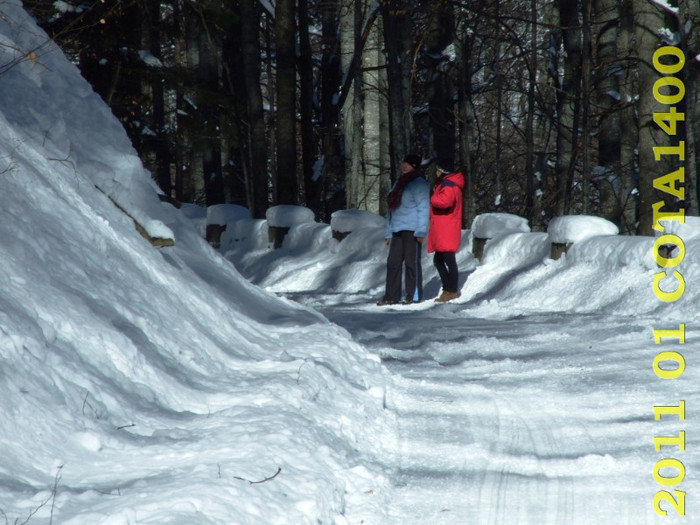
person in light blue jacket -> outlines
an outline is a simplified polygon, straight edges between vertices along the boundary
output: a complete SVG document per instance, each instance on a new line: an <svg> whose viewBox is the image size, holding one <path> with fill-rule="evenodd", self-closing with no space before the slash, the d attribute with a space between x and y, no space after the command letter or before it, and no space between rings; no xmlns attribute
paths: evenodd
<svg viewBox="0 0 700 525"><path fill-rule="evenodd" d="M421 160L419 156L410 153L402 162L402 173L392 187L387 199L388 209L385 240L390 248L388 254L385 296L376 304L380 306L398 304L401 300L403 267L405 266L405 290L404 303L421 302L423 297L421 257L422 245L428 234L430 209L430 191L429 186L420 169Z"/></svg>

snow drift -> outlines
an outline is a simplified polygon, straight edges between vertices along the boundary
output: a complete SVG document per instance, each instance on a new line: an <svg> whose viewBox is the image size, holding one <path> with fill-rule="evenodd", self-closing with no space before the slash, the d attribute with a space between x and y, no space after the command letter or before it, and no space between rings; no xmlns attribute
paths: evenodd
<svg viewBox="0 0 700 525"><path fill-rule="evenodd" d="M0 236L0 411L0 520L34 523L302 523L331 522L343 512L346 486L359 476L360 453L378 454L389 419L382 416L382 371L377 359L349 340L346 334L313 311L275 297L251 285L205 243L188 219L171 205L162 203L118 121L65 57L25 13L19 0L4 0L0 22L0 174L2 178ZM148 236L174 239L173 247L156 249L135 229L138 224Z"/></svg>
<svg viewBox="0 0 700 525"><path fill-rule="evenodd" d="M350 516L370 516L375 524L395 525L420 510L430 523L464 523L460 516L478 516L482 523L606 523L656 523L650 503L652 436L678 431L677 425L653 421L652 403L687 395L689 408L697 398L697 368L689 365L685 384L650 385L651 321L698 322L700 238L689 236L681 269L690 286L677 304L662 304L652 291L653 274L659 271L651 253L655 239L581 234L562 259L551 261L548 233L533 232L516 217L516 227L487 240L481 262L471 257L472 231L465 231L459 255L462 298L440 310L433 302L382 310L373 305L383 288L386 254L380 218L341 213L334 221L353 231L340 242L332 238L331 227L285 211L279 219L291 228L279 250L268 249L268 221L249 219L241 209L177 209L161 201L119 124L89 86L22 9L19 0L0 0L0 175L4 184L0 197L0 405L0 520L9 523L120 524L150 523L205 524L347 524ZM697 448L688 418L687 485L697 495ZM219 254L204 242L206 226L226 222ZM426 297L439 294L439 281L426 253L424 260ZM329 323L319 312L273 294L287 294L334 316L339 325ZM147 238L170 239L175 245L155 248ZM434 337L437 326L446 328L447 340ZM378 355L399 364L392 372ZM363 345L351 341L343 321ZM498 225L480 218L487 232ZM424 505L428 493L439 507ZM544 493L547 506L534 505Z"/></svg>

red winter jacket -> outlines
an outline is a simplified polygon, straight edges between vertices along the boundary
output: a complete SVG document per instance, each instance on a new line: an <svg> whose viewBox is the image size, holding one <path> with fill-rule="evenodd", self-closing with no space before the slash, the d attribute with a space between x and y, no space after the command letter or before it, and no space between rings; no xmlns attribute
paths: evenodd
<svg viewBox="0 0 700 525"><path fill-rule="evenodd" d="M427 242L428 252L457 252L461 239L462 205L462 193L465 183L464 176L460 171L444 176L439 182L431 198L430 225Z"/></svg>

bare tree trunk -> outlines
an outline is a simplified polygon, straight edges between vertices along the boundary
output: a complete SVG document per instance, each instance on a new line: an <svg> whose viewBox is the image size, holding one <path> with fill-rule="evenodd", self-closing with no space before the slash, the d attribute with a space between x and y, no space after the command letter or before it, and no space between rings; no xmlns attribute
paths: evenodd
<svg viewBox="0 0 700 525"><path fill-rule="evenodd" d="M142 150L140 156L153 175L159 186L166 195L171 196L172 184L170 170L170 158L165 119L165 103L163 83L163 79L159 68L153 67L149 75L143 82L143 91L150 104L151 111L147 113L150 117L148 124L153 133L144 137ZM144 3L142 7L142 47L150 52L152 56L162 62L161 43L161 16L159 4Z"/></svg>
<svg viewBox="0 0 700 525"><path fill-rule="evenodd" d="M700 189L698 169L700 169L700 63L696 57L700 56L700 3L695 0L679 0L679 21L682 32L682 44L686 59L684 77L686 90L685 129L686 135L687 155L685 161L686 192L685 211L686 215L698 215L700 211Z"/></svg>
<svg viewBox="0 0 700 525"><path fill-rule="evenodd" d="M621 186L619 192L619 197L621 201L621 218L620 231L624 234L634 234L637 230L638 196L637 185L635 179L636 155L639 133L637 125L635 106L631 102L638 91L636 86L635 75L637 65L636 48L634 33L634 0L622 0L620 8L620 33L618 41L619 56L625 57L625 62L622 66L622 75L620 81L620 100L622 108L620 120L620 172Z"/></svg>
<svg viewBox="0 0 700 525"><path fill-rule="evenodd" d="M298 180L300 194L302 199L301 204L311 208L318 213L320 207L316 192L312 190L315 183L313 170L315 161L316 150L314 138L313 115L314 86L313 77L313 55L309 33L308 0L298 0L299 10L299 58L298 67L300 83L300 102L299 106L302 156L302 173Z"/></svg>
<svg viewBox="0 0 700 525"><path fill-rule="evenodd" d="M198 127L195 115L196 109L193 104L197 97L196 88L187 77L181 84L177 92L177 124L178 134L176 188L176 198L185 202L191 202L202 205L206 204L201 152L194 147ZM185 61L178 64L185 70L192 71L199 67L198 33L201 29L196 18L184 11L178 11L183 38L181 41L182 51L176 54L176 61L182 54Z"/></svg>
<svg viewBox="0 0 700 525"><path fill-rule="evenodd" d="M245 159L246 164L245 179L247 204L252 217L257 218L264 218L268 204L268 168L267 164L268 152L264 118L260 63L261 47L259 38L260 26L260 10L258 2L240 2L240 34L242 51L243 75L246 96L247 128L244 136L246 141L244 150L249 152Z"/></svg>
<svg viewBox="0 0 700 525"><path fill-rule="evenodd" d="M319 182L316 186L316 197L321 213L321 218L326 219L334 209L328 210L329 206L335 209L338 205L330 202L326 196L338 190L334 187L344 176L344 166L340 151L338 128L340 116L340 110L337 99L341 86L342 78L339 36L339 26L340 6L337 0L324 3L321 9L322 29L321 88L321 110L320 129L323 164Z"/></svg>
<svg viewBox="0 0 700 525"><path fill-rule="evenodd" d="M454 158L456 141L455 130L455 92L451 76L450 68L444 55L445 48L454 42L454 17L451 11L446 10L446 6L439 6L430 14L428 31L423 44L427 51L423 60L427 61L429 76L428 84L430 128L432 149L436 154L438 158Z"/></svg>
<svg viewBox="0 0 700 525"><path fill-rule="evenodd" d="M497 210L505 199L504 193L503 174L502 159L503 145L502 140L503 118L503 78L501 54L501 39L497 37L495 48L495 58L494 63L496 67L494 71L496 91L496 112L495 116L496 138L495 164L496 168L495 178L496 184L496 198L495 205ZM497 36L501 32L500 21L500 10L501 0L495 0L494 32Z"/></svg>
<svg viewBox="0 0 700 525"><path fill-rule="evenodd" d="M638 234L643 235L652 235L653 213L652 205L662 199L653 187L653 178L671 172L672 165L668 156L660 160L655 160L654 147L671 145L671 141L665 132L653 122L653 113L664 108L654 98L654 83L662 76L653 66L652 59L655 51L660 44L659 30L665 26L664 16L660 7L645 0L635 0L635 16L636 24L635 33L639 57L639 102L637 107L639 132L639 219Z"/></svg>
<svg viewBox="0 0 700 525"><path fill-rule="evenodd" d="M472 98L473 52L474 37L464 15L457 6L455 11L458 24L456 30L456 60L459 71L458 102L459 126L459 140L458 144L460 161L465 177L465 188L463 192L463 208L462 227L466 229L470 226L476 215L476 200L474 190L474 169L472 144L475 121Z"/></svg>
<svg viewBox="0 0 700 525"><path fill-rule="evenodd" d="M592 80L591 20L592 0L582 0L582 61L581 84L581 123L582 147L581 210L583 214L589 214L589 184L591 177L591 118L590 113L592 92L591 88Z"/></svg>
<svg viewBox="0 0 700 525"><path fill-rule="evenodd" d="M275 11L275 47L277 63L276 74L276 94L275 133L277 153L277 166L275 192L275 199L277 204L296 204L299 200L297 193L296 175L297 171L296 142L296 106L295 102L296 88L295 45L295 0L277 0Z"/></svg>
<svg viewBox="0 0 700 525"><path fill-rule="evenodd" d="M213 31L207 25L206 18L203 13L199 13L202 27L198 29L197 41L199 61L197 71L199 85L198 94L198 114L201 128L200 133L202 157L202 167L205 184L206 202L208 206L225 202L224 187L221 160L221 141L218 100L220 91L219 73L220 51L218 43L213 36Z"/></svg>
<svg viewBox="0 0 700 525"><path fill-rule="evenodd" d="M525 215L532 228L535 223L535 218L538 213L537 198L535 194L537 184L535 162L535 128L534 121L536 105L537 73L538 69L537 27L537 0L531 0L530 7L530 34L529 49L530 57L528 63L528 85L526 131L526 184L525 207Z"/></svg>
<svg viewBox="0 0 700 525"><path fill-rule="evenodd" d="M410 19L405 2L401 0L386 0L382 5L382 10L384 25L384 43L387 59L388 97L391 162L391 173L393 177L398 173L402 158L411 150L412 140L411 87L412 56L411 49L411 28Z"/></svg>
<svg viewBox="0 0 700 525"><path fill-rule="evenodd" d="M346 200L347 207L381 213L385 211L385 197L389 184L388 133L385 127L388 120L385 100L382 96L386 83L385 60L382 51L382 27L374 23L378 9L368 1L356 1L344 0L341 10L341 40L343 69L346 77L341 93L341 100L335 105L343 108L345 134L347 183Z"/></svg>
<svg viewBox="0 0 700 525"><path fill-rule="evenodd" d="M579 1L563 0L557 0L559 10L561 31L566 57L562 64L563 78L558 95L557 102L558 127L557 132L557 160L555 169L557 181L557 200L556 211L558 215L568 214L571 210L571 194L574 176L578 138L579 112L580 112L579 93L581 86L581 65L582 55L579 16L578 18Z"/></svg>
<svg viewBox="0 0 700 525"><path fill-rule="evenodd" d="M362 105L361 68L355 68L351 71L355 48L355 42L361 38L362 26L362 2L351 0L343 0L340 10L345 15L340 18L341 63L343 70L354 76L351 89L342 108L345 134L344 133L346 155L345 160L346 182L346 209L360 209L361 196L360 196L362 165Z"/></svg>
<svg viewBox="0 0 700 525"><path fill-rule="evenodd" d="M600 195L601 215L621 227L622 223L622 200L624 196L620 169L621 135L620 108L623 102L613 96L620 91L617 79L622 67L618 59L617 42L618 36L619 4L618 0L594 0L593 17L596 30L595 87L598 118L598 169L594 176Z"/></svg>
<svg viewBox="0 0 700 525"><path fill-rule="evenodd" d="M382 159L386 141L386 136L383 128L382 115L386 109L385 95L380 89L385 82L383 78L384 54L382 50L382 44L383 38L381 26L375 25L372 29L367 40L362 59L364 73L363 78L364 89L363 96L364 117L363 154L363 174L360 192L360 203L362 208L380 213L386 212L385 193L386 184L382 180L384 176Z"/></svg>

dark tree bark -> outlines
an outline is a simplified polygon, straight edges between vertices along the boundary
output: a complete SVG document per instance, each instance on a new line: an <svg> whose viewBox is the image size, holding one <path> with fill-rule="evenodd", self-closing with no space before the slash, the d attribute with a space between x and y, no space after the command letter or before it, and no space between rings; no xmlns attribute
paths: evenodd
<svg viewBox="0 0 700 525"><path fill-rule="evenodd" d="M219 69L220 55L220 43L215 36L215 28L209 25L208 16L204 11L197 11L200 24L197 34L198 67L196 69L198 84L198 117L201 127L200 141L202 156L202 168L207 206L224 203L225 201L223 176L221 162L221 139L219 114L222 110L219 102L221 98ZM198 5L195 9L205 9ZM216 15L216 9L211 12Z"/></svg>
<svg viewBox="0 0 700 525"><path fill-rule="evenodd" d="M275 12L276 88L275 134L277 153L277 164L275 194L276 204L297 204L299 200L297 192L296 176L297 172L296 139L296 109L295 98L296 94L295 39L295 0L277 0Z"/></svg>
<svg viewBox="0 0 700 525"><path fill-rule="evenodd" d="M165 113L164 80L161 68L156 66L148 68L148 74L145 79L144 88L150 95L151 107L149 127L154 134L144 137L144 151L140 156L153 158L150 168L153 175L162 191L167 195L171 196L172 186L170 167L172 161L169 151L169 138L166 128ZM161 44L163 37L161 33L162 18L158 4L143 2L142 7L144 15L143 22L144 46L159 62L163 62Z"/></svg>
<svg viewBox="0 0 700 525"><path fill-rule="evenodd" d="M525 216L532 227L535 223L537 212L535 191L537 186L535 160L535 117L538 63L537 46L537 0L531 0L530 7L530 35L529 48L530 58L528 62L528 93L526 127L526 177Z"/></svg>
<svg viewBox="0 0 700 525"><path fill-rule="evenodd" d="M313 186L313 198L322 220L328 220L329 213L326 195L334 193L329 189L334 181L340 180L344 175L344 165L340 152L338 128L340 117L340 108L337 100L338 94L341 89L342 78L339 35L339 25L340 7L339 2L334 0L323 4L321 10L322 34L322 50L320 74L321 89L320 106L320 125L318 130L321 140L321 151L323 162L320 178ZM343 195L340 206L345 200ZM337 204L330 207L337 208Z"/></svg>
<svg viewBox="0 0 700 525"><path fill-rule="evenodd" d="M300 203L314 209L318 209L316 196L313 190L314 183L313 174L316 153L315 140L315 132L313 124L314 109L313 54L309 33L309 16L307 0L299 0L299 54L298 67L300 82L300 127L302 151L302 175L299 179L300 193L303 199Z"/></svg>
<svg viewBox="0 0 700 525"><path fill-rule="evenodd" d="M593 6L593 15L596 31L595 89L598 118L598 172L593 175L600 195L601 215L616 224L622 229L622 211L624 195L620 168L621 156L621 111L622 101L613 95L620 92L618 78L623 67L619 62L617 46L618 34L618 22L620 18L619 2L615 0L595 0Z"/></svg>
<svg viewBox="0 0 700 525"><path fill-rule="evenodd" d="M654 83L662 76L654 67L652 61L654 53L662 43L658 35L658 28L664 27L664 14L661 7L643 0L635 0L635 16L636 24L635 33L639 57L639 100L638 105L639 125L639 216L638 235L653 235L653 205L664 198L653 188L653 179L673 171L675 158L667 155L657 161L655 157L654 146L669 146L678 143L678 137L670 137L653 122L653 113L668 109L657 102L654 96ZM673 211L674 203L669 201L662 211Z"/></svg>
<svg viewBox="0 0 700 525"><path fill-rule="evenodd" d="M264 118L260 62L261 48L259 35L260 31L260 11L258 2L240 2L240 28L243 69L243 79L245 91L247 122L243 132L244 140L241 149L249 154L242 157L245 163L245 181L248 206L252 217L263 218L268 206L268 171L267 162L268 152Z"/></svg>
<svg viewBox="0 0 700 525"><path fill-rule="evenodd" d="M451 76L451 66L443 53L446 47L454 41L453 13L448 5L437 4L429 14L430 25L426 39L423 45L426 49L425 58L428 69L429 112L432 136L432 144L437 158L454 158L456 142L454 105L455 101L455 91Z"/></svg>
<svg viewBox="0 0 700 525"><path fill-rule="evenodd" d="M621 207L621 233L632 234L637 231L638 209L638 184L635 178L635 171L637 163L637 149L639 132L637 126L636 109L632 101L638 91L636 80L637 57L636 53L637 45L634 35L634 11L633 0L623 0L620 5L620 32L618 40L619 55L626 58L622 66L622 74L620 80L620 96L621 110L620 123L621 127L620 162L620 171L621 187L620 191Z"/></svg>
<svg viewBox="0 0 700 525"><path fill-rule="evenodd" d="M462 228L468 228L476 215L476 201L474 189L474 174L473 151L472 147L475 122L472 94L473 70L474 66L473 61L474 37L470 28L463 20L458 22L456 47L457 65L459 69L458 102L459 126L459 141L458 146L460 163L465 177L465 188L463 192L463 207Z"/></svg>
<svg viewBox="0 0 700 525"><path fill-rule="evenodd" d="M563 0L557 0L560 19L559 23L566 57L560 63L563 73L563 79L559 88L557 100L557 113L558 117L557 134L557 158L555 170L557 184L556 211L558 215L570 214L571 206L571 193L573 184L578 140L578 129L580 116L581 63L582 59L581 36L579 17L579 1Z"/></svg>
<svg viewBox="0 0 700 525"><path fill-rule="evenodd" d="M402 159L411 150L413 126L411 110L411 74L412 68L411 37L412 33L411 22L406 3L401 0L383 0L382 5L382 12L387 65L388 95L391 167L392 180L399 172Z"/></svg>
<svg viewBox="0 0 700 525"><path fill-rule="evenodd" d="M698 180L700 165L700 61L693 57L700 57L700 3L695 0L679 0L679 25L682 31L682 46L686 60L684 71L684 77L686 90L685 113L685 124L686 143L688 149L685 162L686 191L685 214L690 215L697 215L700 211L700 185Z"/></svg>

